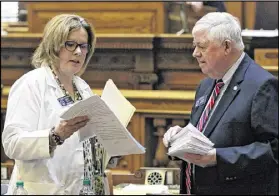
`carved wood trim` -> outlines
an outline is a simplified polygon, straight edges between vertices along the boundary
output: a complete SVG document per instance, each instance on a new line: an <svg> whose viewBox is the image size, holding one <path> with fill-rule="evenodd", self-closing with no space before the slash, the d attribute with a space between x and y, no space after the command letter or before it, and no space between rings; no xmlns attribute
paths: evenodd
<svg viewBox="0 0 279 196"><path fill-rule="evenodd" d="M159 49L192 49L192 44L193 38L191 34L185 34L178 36L171 34L139 34L141 35L133 34L97 34L96 37L97 37L96 48L111 49L143 49L150 50L154 48ZM1 36L1 48L36 48L38 45L42 37L42 33L12 33L10 34ZM243 41L248 44L250 43L250 39L243 36Z"/></svg>
<svg viewBox="0 0 279 196"><path fill-rule="evenodd" d="M153 48L153 39L155 35L153 34L140 35L130 34L97 34L96 37L97 37L96 44L96 48L111 49L147 49L149 50ZM11 34L13 33L10 34L1 36L1 49L4 48L36 48L39 44L41 40L42 36L42 33L19 33Z"/></svg>
<svg viewBox="0 0 279 196"><path fill-rule="evenodd" d="M149 90L120 90L123 95L137 108L136 113L147 114L155 114L188 115L190 113L194 99L195 93L194 91L163 91L157 90L159 91ZM6 109L7 100L10 87L4 86L2 94L1 103L1 108ZM95 94L101 95L102 91L101 89L92 89Z"/></svg>
<svg viewBox="0 0 279 196"><path fill-rule="evenodd" d="M176 126L177 125L181 127L183 127L187 124L186 123L184 119L178 119L174 118L176 119L172 119L172 126Z"/></svg>
<svg viewBox="0 0 279 196"><path fill-rule="evenodd" d="M156 118L154 119L153 120L153 126L154 126L156 130L153 134L158 137L157 140L157 146L156 150L155 157L153 160L153 166L158 167L162 166L166 166L169 161L168 157L166 156L167 150L162 141L164 135L166 131L166 119L164 118Z"/></svg>
<svg viewBox="0 0 279 196"><path fill-rule="evenodd" d="M164 48L173 49L192 49L193 47L193 36L190 34L183 34L179 36L178 36L174 34L158 34L154 39L155 45L157 49L166 49Z"/></svg>

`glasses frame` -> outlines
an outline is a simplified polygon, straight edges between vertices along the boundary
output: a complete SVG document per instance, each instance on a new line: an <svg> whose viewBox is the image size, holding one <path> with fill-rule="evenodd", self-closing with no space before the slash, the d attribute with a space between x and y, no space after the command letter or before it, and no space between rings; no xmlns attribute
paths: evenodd
<svg viewBox="0 0 279 196"><path fill-rule="evenodd" d="M69 40L65 42L64 45L65 49L71 52L74 52L77 48L78 47L79 47L82 53L85 54L89 53L91 49L91 45L87 43L79 44L75 41L71 41ZM67 47L67 43L69 43L70 42L76 44L76 45L74 49L75 50L69 50ZM87 52L83 52L83 50L81 46L84 46L82 45L87 45L88 47L87 48Z"/></svg>

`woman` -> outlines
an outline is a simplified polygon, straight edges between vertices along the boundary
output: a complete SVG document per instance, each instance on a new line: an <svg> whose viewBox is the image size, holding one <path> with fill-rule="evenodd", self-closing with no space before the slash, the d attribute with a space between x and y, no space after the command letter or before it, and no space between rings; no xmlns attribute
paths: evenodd
<svg viewBox="0 0 279 196"><path fill-rule="evenodd" d="M78 194L82 186L82 179L89 178L92 182L97 178L96 182L103 182L104 170L109 161L109 158L103 148L95 148L96 138L80 143L78 135L78 130L86 125L89 120L87 116L81 116L68 120L64 120L60 119L60 114L69 108L75 102L86 98L93 95L91 89L87 83L79 77L85 70L94 51L96 37L93 28L82 17L75 15L63 14L55 17L49 21L45 28L42 41L35 52L32 61L33 66L37 68L24 75L15 82L11 88L8 100L6 119L2 137L2 141L5 152L9 158L15 159L15 164L9 185L8 194L12 194L15 189L16 181L20 179L24 181L24 185L29 194ZM105 183L98 192L100 194L104 193L104 189L108 191L108 185ZM92 153L99 156L92 157ZM93 176L97 173L97 177ZM100 187L99 183L96 187Z"/></svg>

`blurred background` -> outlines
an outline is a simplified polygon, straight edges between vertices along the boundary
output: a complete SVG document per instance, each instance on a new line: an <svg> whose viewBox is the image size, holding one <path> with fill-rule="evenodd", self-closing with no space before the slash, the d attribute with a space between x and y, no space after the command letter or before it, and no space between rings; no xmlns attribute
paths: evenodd
<svg viewBox="0 0 279 196"><path fill-rule="evenodd" d="M278 2L228 2L202 2L198 5L185 2L22 2L1 2L1 131L3 129L7 99L10 87L23 74L33 69L30 64L30 58L40 41L43 29L48 20L58 14L65 13L73 13L84 17L95 27L97 35L97 49L83 77L95 93L100 94L105 83L108 79L112 79L124 95L137 109L128 127L132 135L147 149L145 155L133 155L122 157L117 166L113 171L125 175L131 175L128 180L134 179L134 173L142 167L173 168L179 168L179 162L171 162L166 155L167 150L162 143L162 138L166 130L171 126L176 125L184 126L189 122L189 117L195 94L195 89L200 81L205 77L201 72L195 60L192 56L192 41L191 30L196 21L208 12L217 11L226 11L239 18L244 34L245 51L259 64L278 77ZM6 156L1 145L1 179L9 179L13 166L13 161ZM114 185L128 176L114 179Z"/></svg>

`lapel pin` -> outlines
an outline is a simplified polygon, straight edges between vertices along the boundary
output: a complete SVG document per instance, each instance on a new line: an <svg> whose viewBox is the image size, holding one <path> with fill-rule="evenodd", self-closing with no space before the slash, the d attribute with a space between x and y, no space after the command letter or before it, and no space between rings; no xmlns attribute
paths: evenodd
<svg viewBox="0 0 279 196"><path fill-rule="evenodd" d="M234 85L233 90L237 90L237 86L235 86Z"/></svg>

